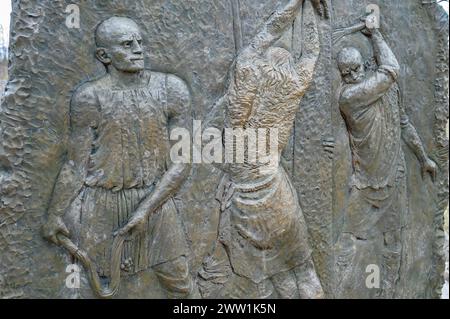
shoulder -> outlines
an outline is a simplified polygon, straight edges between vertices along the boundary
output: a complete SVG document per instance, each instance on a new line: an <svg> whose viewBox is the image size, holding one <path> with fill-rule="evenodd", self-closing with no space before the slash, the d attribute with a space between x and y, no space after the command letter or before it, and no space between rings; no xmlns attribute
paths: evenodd
<svg viewBox="0 0 450 319"><path fill-rule="evenodd" d="M78 87L77 87L72 96L70 107L70 115L73 123L95 122L97 118L98 108L98 99L97 94L98 88L102 86L103 78L99 79L85 82Z"/></svg>
<svg viewBox="0 0 450 319"><path fill-rule="evenodd" d="M355 85L349 84L344 84L341 89L340 100L340 106L343 107L347 106L349 103L351 99L351 93L354 88Z"/></svg>
<svg viewBox="0 0 450 319"><path fill-rule="evenodd" d="M101 84L105 81L103 77L98 79L87 81L78 86L75 90L72 96L72 105L83 104L94 104L97 99L97 89L103 85Z"/></svg>
<svg viewBox="0 0 450 319"><path fill-rule="evenodd" d="M355 111L364 106L369 106L364 104L359 97L363 91L361 88L361 83L357 84L347 84L343 85L339 99L339 107L341 112L347 116L352 116Z"/></svg>
<svg viewBox="0 0 450 319"><path fill-rule="evenodd" d="M252 68L260 61L261 57L257 52L256 50L249 46L245 48L241 51L236 59L236 68L237 70L244 69L250 69Z"/></svg>
<svg viewBox="0 0 450 319"><path fill-rule="evenodd" d="M191 98L191 94L189 89L188 86L184 80L177 76L172 74L164 74L166 93L167 91L167 97L168 101L178 100L182 100L185 101L190 99Z"/></svg>
<svg viewBox="0 0 450 319"><path fill-rule="evenodd" d="M236 83L241 83L255 84L255 77L258 77L259 73L263 60L261 56L251 47L247 47L241 51L236 59L232 68L232 76Z"/></svg>
<svg viewBox="0 0 450 319"><path fill-rule="evenodd" d="M150 79L149 86L152 88L158 87L160 88L164 88L168 95L172 94L183 95L191 95L187 85L185 81L175 75L167 73L156 72L147 70L145 75Z"/></svg>
<svg viewBox="0 0 450 319"><path fill-rule="evenodd" d="M185 94L189 94L189 92L188 87L185 81L175 75L171 74L166 74L166 85L168 90L177 90Z"/></svg>

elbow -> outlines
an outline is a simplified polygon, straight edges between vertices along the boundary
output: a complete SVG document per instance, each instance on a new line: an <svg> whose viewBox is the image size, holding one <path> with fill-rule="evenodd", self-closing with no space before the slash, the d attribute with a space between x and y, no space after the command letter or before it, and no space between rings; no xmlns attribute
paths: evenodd
<svg viewBox="0 0 450 319"><path fill-rule="evenodd" d="M387 63L385 68L392 77L394 81L397 81L400 75L400 70L401 72L400 66L397 60L394 59L391 63L388 64Z"/></svg>
<svg viewBox="0 0 450 319"><path fill-rule="evenodd" d="M400 75L400 66L396 60L394 64L392 67L392 72L394 76L395 80L397 80Z"/></svg>
<svg viewBox="0 0 450 319"><path fill-rule="evenodd" d="M192 164L191 162L187 162L189 163L180 164L180 175L184 181L186 179L191 175L192 169Z"/></svg>
<svg viewBox="0 0 450 319"><path fill-rule="evenodd" d="M181 164L174 164L171 168L166 174L167 182L170 187L168 188L172 188L172 189L180 187L187 179L189 176L191 172L191 167L193 167L189 164L183 164L185 163Z"/></svg>

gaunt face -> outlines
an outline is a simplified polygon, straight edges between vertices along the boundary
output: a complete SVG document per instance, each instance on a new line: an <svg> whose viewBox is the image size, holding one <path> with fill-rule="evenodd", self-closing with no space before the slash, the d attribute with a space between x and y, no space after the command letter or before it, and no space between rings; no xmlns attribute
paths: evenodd
<svg viewBox="0 0 450 319"><path fill-rule="evenodd" d="M348 84L356 84L361 82L365 78L365 73L362 56L358 50L354 48L346 48L341 51L338 57L338 65L343 81Z"/></svg>
<svg viewBox="0 0 450 319"><path fill-rule="evenodd" d="M103 22L97 29L96 39L98 48L97 51L97 56L102 63L109 65L122 72L133 73L143 71L145 67L143 51L143 41L138 25L132 20L127 18L113 17Z"/></svg>

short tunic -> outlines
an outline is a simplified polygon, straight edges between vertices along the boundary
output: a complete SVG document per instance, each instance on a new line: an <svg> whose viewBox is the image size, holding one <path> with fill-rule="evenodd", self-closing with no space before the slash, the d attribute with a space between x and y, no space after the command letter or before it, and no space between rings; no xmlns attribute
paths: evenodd
<svg viewBox="0 0 450 319"><path fill-rule="evenodd" d="M94 131L95 137L89 164L88 175L86 185L93 187L99 187L116 190L126 189L149 186L166 171L170 147L167 115L165 78L162 74L154 73L148 80L148 85L142 88L123 90L99 89L95 91L98 104L98 109Z"/></svg>
<svg viewBox="0 0 450 319"><path fill-rule="evenodd" d="M225 247L229 255L232 268L236 274L247 278L256 283L260 283L276 274L290 270L309 260L311 253L308 241L308 232L301 208L295 190L284 169L280 166L276 174L259 183L235 184L235 191L231 201L231 206L222 213L219 234L219 240Z"/></svg>
<svg viewBox="0 0 450 319"><path fill-rule="evenodd" d="M395 182L397 171L402 160L401 135L401 126L407 122L409 118L400 110L399 88L395 82L385 95L370 105L341 108L348 123L352 156L352 162L354 171L352 184L359 189L371 188L378 189L388 186L393 186Z"/></svg>
<svg viewBox="0 0 450 319"><path fill-rule="evenodd" d="M344 232L349 232L360 238L368 238L373 231L385 232L397 230L406 225L408 210L406 196L406 168L402 144L402 127L408 124L409 120L401 104L400 91L396 81L382 97L370 105L353 107L349 106L341 108L348 123L353 164L352 189L348 203ZM380 67L375 76L382 73L391 75L390 70Z"/></svg>

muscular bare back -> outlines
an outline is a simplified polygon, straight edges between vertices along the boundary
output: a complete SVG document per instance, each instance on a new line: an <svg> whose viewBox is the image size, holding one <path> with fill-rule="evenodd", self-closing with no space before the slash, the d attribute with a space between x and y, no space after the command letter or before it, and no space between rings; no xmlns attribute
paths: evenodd
<svg viewBox="0 0 450 319"><path fill-rule="evenodd" d="M228 117L233 128L241 127L246 129L275 128L279 129L279 146L281 150L286 146L301 99L305 92L308 83L297 73L291 53L282 48L271 47L263 55L253 52L246 51L238 58L233 75L233 79L229 91Z"/></svg>

